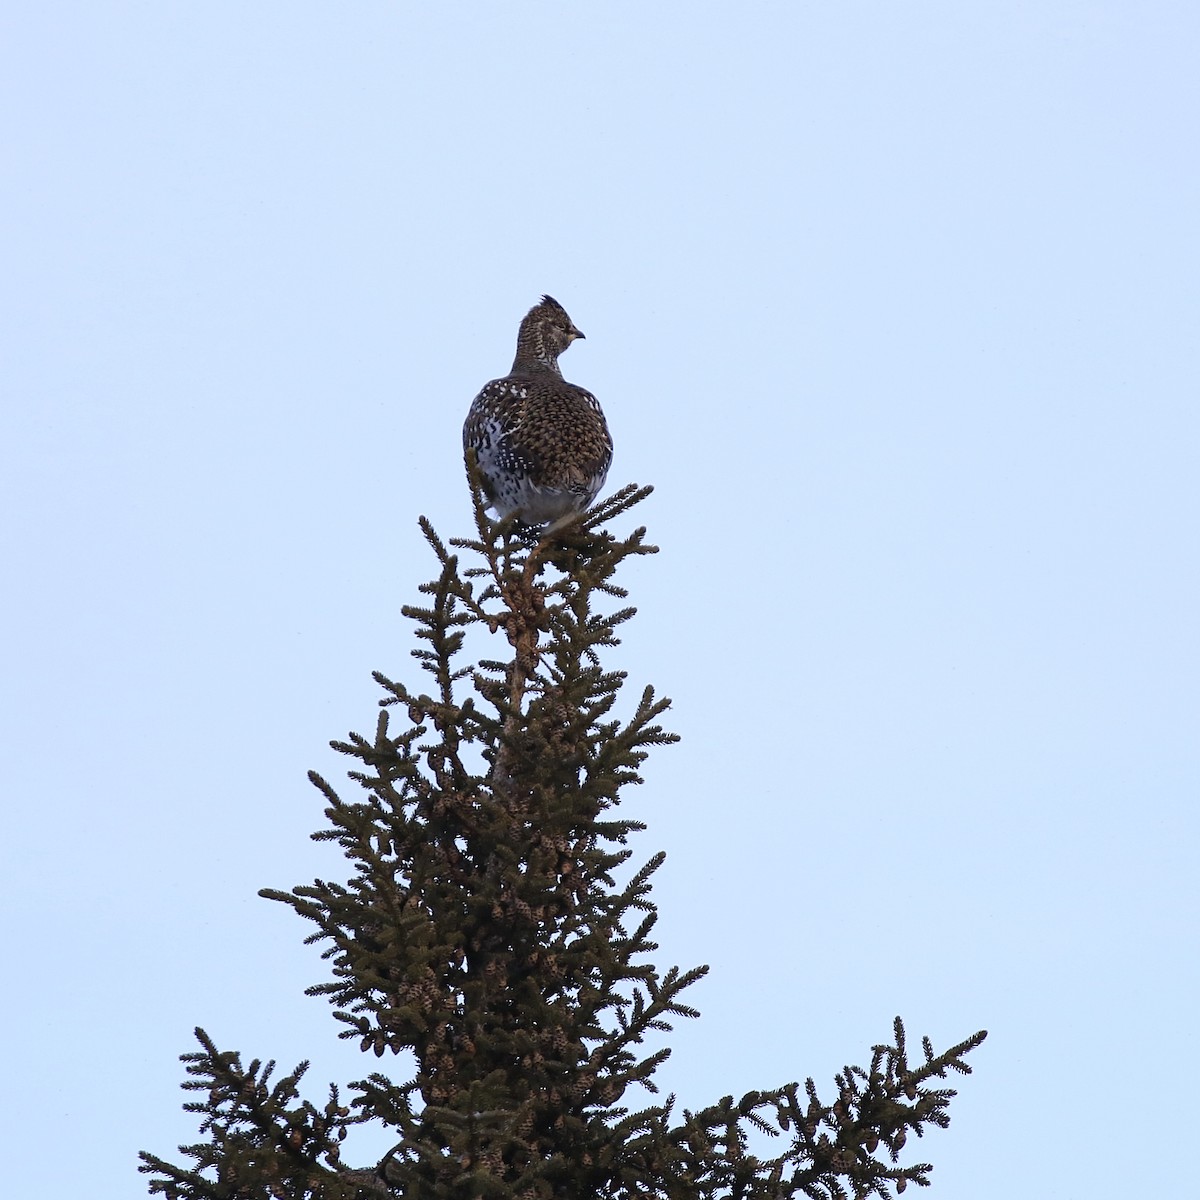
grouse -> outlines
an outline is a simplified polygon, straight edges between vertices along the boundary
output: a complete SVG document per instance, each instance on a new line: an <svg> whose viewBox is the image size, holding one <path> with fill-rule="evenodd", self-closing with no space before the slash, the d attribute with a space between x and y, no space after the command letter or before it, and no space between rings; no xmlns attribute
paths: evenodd
<svg viewBox="0 0 1200 1200"><path fill-rule="evenodd" d="M546 294L520 322L515 359L509 375L486 384L472 403L463 428L464 456L474 449L489 507L502 518L515 514L523 524L555 531L589 506L602 488L612 459L612 442L601 407L592 393L563 379L557 359L574 340L585 337L556 300Z"/></svg>

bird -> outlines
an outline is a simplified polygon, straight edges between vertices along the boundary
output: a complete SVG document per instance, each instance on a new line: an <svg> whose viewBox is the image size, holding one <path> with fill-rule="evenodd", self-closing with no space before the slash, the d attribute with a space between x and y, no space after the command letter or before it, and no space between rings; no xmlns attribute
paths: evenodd
<svg viewBox="0 0 1200 1200"><path fill-rule="evenodd" d="M474 451L488 507L501 519L514 515L521 525L551 535L590 507L603 486L612 460L613 444L601 406L592 392L564 380L557 359L574 341L585 337L558 301L545 294L520 322L515 358L509 375L486 383L472 402L463 427L464 457L470 462L470 451Z"/></svg>

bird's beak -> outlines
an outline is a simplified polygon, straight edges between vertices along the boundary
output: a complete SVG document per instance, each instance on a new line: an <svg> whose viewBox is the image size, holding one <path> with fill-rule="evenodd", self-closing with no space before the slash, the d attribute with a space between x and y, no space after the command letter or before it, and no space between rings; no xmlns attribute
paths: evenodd
<svg viewBox="0 0 1200 1200"><path fill-rule="evenodd" d="M586 335L576 327L572 326L570 331L573 340L578 339L582 339L586 340Z"/></svg>

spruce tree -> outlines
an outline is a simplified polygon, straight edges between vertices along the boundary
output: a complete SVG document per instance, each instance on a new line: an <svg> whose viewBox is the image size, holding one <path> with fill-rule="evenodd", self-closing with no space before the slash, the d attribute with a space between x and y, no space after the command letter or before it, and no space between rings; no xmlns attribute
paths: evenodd
<svg viewBox="0 0 1200 1200"><path fill-rule="evenodd" d="M614 578L626 558L654 553L641 528L621 539L603 528L651 490L627 487L557 537L535 541L486 517L475 485L476 538L444 543L424 518L420 525L438 561L437 578L421 587L425 603L403 610L415 623L427 691L375 674L384 694L374 734L332 744L354 761L355 799L345 799L315 773L329 825L312 836L337 843L353 868L349 880L261 892L310 921L332 976L308 990L330 1001L343 1038L403 1069L375 1071L318 1101L302 1097L306 1062L280 1078L269 1064L223 1050L200 1028L198 1050L183 1057L203 1140L181 1148L185 1166L143 1152L151 1192L176 1200L294 1197L315 1200L585 1200L888 1196L928 1181L929 1164L898 1162L908 1134L948 1123L948 1072L970 1073L963 1057L984 1039L983 1031L938 1054L927 1040L911 1055L898 1017L889 1043L872 1046L867 1067L845 1066L827 1104L810 1079L677 1113L673 1098L655 1103L654 1073L671 1051L644 1044L678 1018L698 1016L683 994L708 968L659 970L651 961L656 913L649 884L663 853L632 870L628 842L644 825L615 815L622 788L635 783L649 748L677 740L658 723L669 703L647 686L624 721L615 715L625 674L605 669L602 655L634 612ZM378 1164L350 1166L340 1152L350 1127L370 1123L387 1127L395 1143ZM476 642L506 647L501 657L471 659Z"/></svg>

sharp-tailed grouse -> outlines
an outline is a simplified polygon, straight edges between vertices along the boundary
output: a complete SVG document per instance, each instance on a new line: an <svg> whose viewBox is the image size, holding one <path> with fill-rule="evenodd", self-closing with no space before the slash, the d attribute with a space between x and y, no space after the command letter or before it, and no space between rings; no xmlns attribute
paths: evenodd
<svg viewBox="0 0 1200 1200"><path fill-rule="evenodd" d="M514 514L525 524L557 529L590 505L604 484L612 456L612 443L601 407L591 392L563 380L557 359L574 340L585 337L559 303L547 295L526 314L519 327L516 355L509 375L486 384L471 405L463 430L464 452L474 449L489 504L501 518Z"/></svg>

